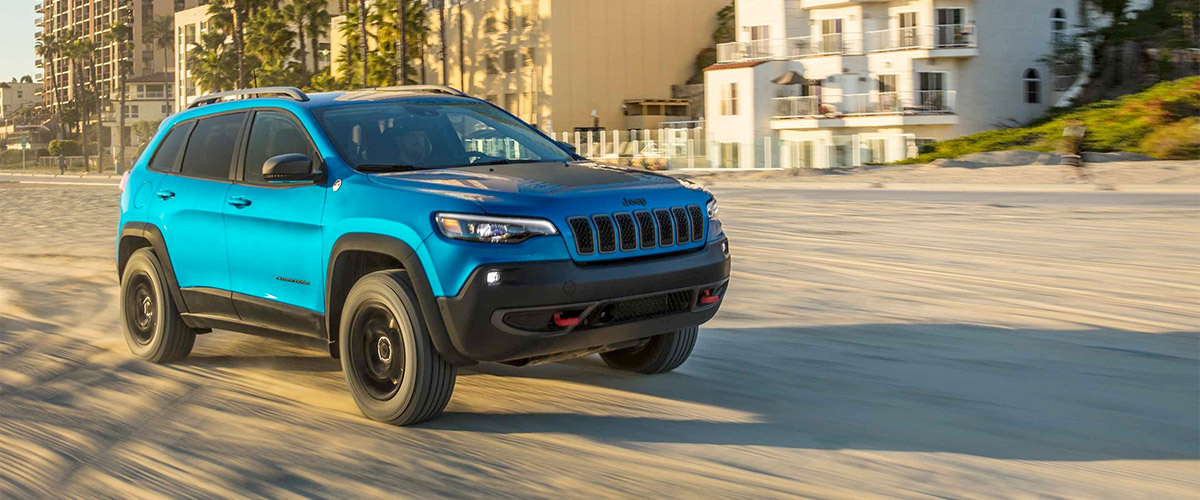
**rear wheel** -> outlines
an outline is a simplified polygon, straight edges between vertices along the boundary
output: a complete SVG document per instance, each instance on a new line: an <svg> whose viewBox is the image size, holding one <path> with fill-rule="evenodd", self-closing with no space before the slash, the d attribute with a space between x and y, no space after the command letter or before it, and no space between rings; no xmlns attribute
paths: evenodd
<svg viewBox="0 0 1200 500"><path fill-rule="evenodd" d="M669 372L683 364L689 357L695 345L698 334L698 326L658 335L639 346L606 352L601 354L602 358L610 368L646 374L655 374Z"/></svg>
<svg viewBox="0 0 1200 500"><path fill-rule="evenodd" d="M451 397L456 376L456 368L442 359L433 346L408 275L403 271L380 271L365 276L356 283L348 294L339 325L339 352L344 374L355 402L366 417L395 425L410 425L431 419L441 414Z"/></svg>
<svg viewBox="0 0 1200 500"><path fill-rule="evenodd" d="M166 285L166 275L155 254L147 247L134 252L126 263L121 281L121 323L125 339L131 351L139 357L157 363L176 361L185 358L193 348L196 332L184 323Z"/></svg>

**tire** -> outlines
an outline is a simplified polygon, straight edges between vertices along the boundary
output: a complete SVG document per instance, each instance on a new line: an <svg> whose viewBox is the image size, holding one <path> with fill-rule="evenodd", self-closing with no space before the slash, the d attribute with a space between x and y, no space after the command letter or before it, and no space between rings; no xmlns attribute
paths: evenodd
<svg viewBox="0 0 1200 500"><path fill-rule="evenodd" d="M433 346L416 296L407 273L398 269L372 273L360 278L348 293L339 326L339 352L344 374L353 398L362 413L370 419L395 425L412 425L440 416L451 397L455 383L457 368L443 360Z"/></svg>
<svg viewBox="0 0 1200 500"><path fill-rule="evenodd" d="M130 349L136 356L154 363L166 363L187 358L194 345L196 332L184 323L167 285L166 274L155 254L147 247L134 252L127 261L121 279L120 291L121 321L124 337Z"/></svg>
<svg viewBox="0 0 1200 500"><path fill-rule="evenodd" d="M615 369L645 374L656 374L668 372L677 368L687 360L695 345L698 334L698 326L658 335L653 337L646 343L640 346L600 353L602 358L608 366Z"/></svg>

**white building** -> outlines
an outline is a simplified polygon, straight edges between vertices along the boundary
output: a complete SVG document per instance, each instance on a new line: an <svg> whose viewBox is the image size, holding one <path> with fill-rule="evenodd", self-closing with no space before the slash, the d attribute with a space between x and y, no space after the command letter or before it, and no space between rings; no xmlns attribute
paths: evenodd
<svg viewBox="0 0 1200 500"><path fill-rule="evenodd" d="M165 72L158 72L142 76L131 78L126 82L126 100L124 108L125 120L124 136L127 146L126 154L130 156L136 155L138 147L146 143L151 137L140 137L133 133L134 124L141 121L159 122L177 111L173 91L173 73ZM115 94L102 114L102 125L109 133L108 143L112 149L110 153L115 159L117 152L115 147L118 143L117 135L119 122L115 110L120 105Z"/></svg>
<svg viewBox="0 0 1200 500"><path fill-rule="evenodd" d="M14 81L12 82L0 82L0 120L5 119L15 112L24 107L40 104L41 98L38 93L44 84L40 82L34 83L19 83Z"/></svg>
<svg viewBox="0 0 1200 500"><path fill-rule="evenodd" d="M1042 115L1078 82L1082 66L1051 68L1038 60L1056 49L1080 46L1074 36L1087 22L1080 0L739 0L736 4L736 42L718 45L718 62L705 73L710 160L715 168L813 167L821 168L892 162L913 156L922 142L948 139L1000 126L1022 124Z"/></svg>

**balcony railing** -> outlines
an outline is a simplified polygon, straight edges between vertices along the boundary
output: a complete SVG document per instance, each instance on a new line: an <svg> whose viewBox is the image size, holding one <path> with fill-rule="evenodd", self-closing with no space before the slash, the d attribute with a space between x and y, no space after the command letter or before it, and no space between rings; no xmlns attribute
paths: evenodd
<svg viewBox="0 0 1200 500"><path fill-rule="evenodd" d="M776 106L775 119L824 117L837 118L848 116L857 116L903 114L909 115L922 114L943 114L954 113L956 92L941 90L914 91L911 95L894 92L880 92L826 96L800 96L775 98Z"/></svg>
<svg viewBox="0 0 1200 500"><path fill-rule="evenodd" d="M43 9L43 4L41 3L36 3L34 7L35 12L41 12Z"/></svg>
<svg viewBox="0 0 1200 500"><path fill-rule="evenodd" d="M724 43L717 46L718 62L724 62L767 59L787 59L842 54L862 54L862 38L857 34L829 34L825 35L797 37L782 39L763 39L744 42L734 42Z"/></svg>
<svg viewBox="0 0 1200 500"><path fill-rule="evenodd" d="M35 26L42 26L44 22L44 18L40 17L36 18L35 19Z"/></svg>
<svg viewBox="0 0 1200 500"><path fill-rule="evenodd" d="M868 52L874 52L915 49L972 48L976 47L975 35L969 26L957 24L946 25L911 27L866 32L867 48Z"/></svg>
<svg viewBox="0 0 1200 500"><path fill-rule="evenodd" d="M976 38L973 26L957 24L913 27L874 31L861 34L855 33L764 39L742 42L721 43L717 47L717 62L728 62L773 59L789 59L838 54L861 54L865 52L877 52L916 49L976 48Z"/></svg>

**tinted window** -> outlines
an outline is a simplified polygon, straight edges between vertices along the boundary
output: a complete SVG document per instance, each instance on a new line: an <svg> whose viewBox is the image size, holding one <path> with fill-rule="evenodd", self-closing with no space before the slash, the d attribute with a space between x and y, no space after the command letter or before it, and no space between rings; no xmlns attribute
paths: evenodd
<svg viewBox="0 0 1200 500"><path fill-rule="evenodd" d="M567 161L571 157L558 146L515 118L489 105L477 103L372 103L340 106L319 110L316 114L319 122L343 158L354 167L389 165L403 165L419 169L452 167L495 162Z"/></svg>
<svg viewBox="0 0 1200 500"><path fill-rule="evenodd" d="M163 139L149 164L151 168L162 171L172 171L175 166L194 123L195 122L186 122L177 125L169 131L165 138Z"/></svg>
<svg viewBox="0 0 1200 500"><path fill-rule="evenodd" d="M264 182L262 175L263 162L274 156L291 153L302 153L315 161L316 157L303 128L284 112L262 111L255 114L247 147L244 180L251 182Z"/></svg>
<svg viewBox="0 0 1200 500"><path fill-rule="evenodd" d="M237 139L246 113L234 113L202 119L198 121L188 142L181 169L182 174L199 177L218 179L228 179Z"/></svg>

